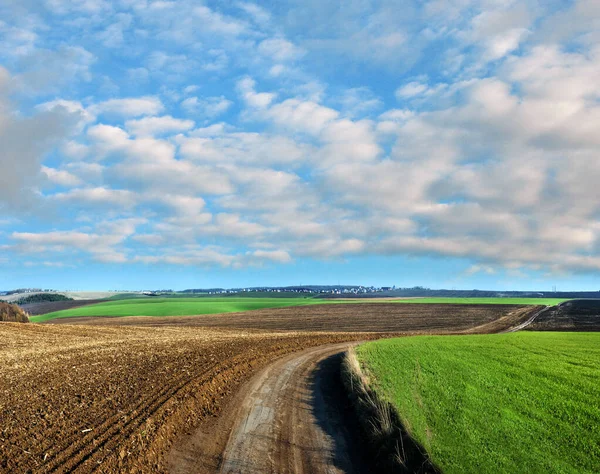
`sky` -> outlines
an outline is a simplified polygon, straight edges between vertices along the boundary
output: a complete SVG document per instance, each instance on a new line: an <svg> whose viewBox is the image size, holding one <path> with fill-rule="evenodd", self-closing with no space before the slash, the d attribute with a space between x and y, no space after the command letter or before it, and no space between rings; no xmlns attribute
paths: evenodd
<svg viewBox="0 0 600 474"><path fill-rule="evenodd" d="M312 284L419 285L437 288L600 290L600 1L417 0L288 0L273 2L162 0L0 0L0 289L39 287L71 290L223 287Z"/></svg>

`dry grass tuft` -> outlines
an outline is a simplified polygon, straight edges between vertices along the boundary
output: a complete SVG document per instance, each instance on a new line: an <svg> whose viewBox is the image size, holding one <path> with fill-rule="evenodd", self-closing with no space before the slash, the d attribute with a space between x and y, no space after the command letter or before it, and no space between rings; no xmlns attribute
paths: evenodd
<svg viewBox="0 0 600 474"><path fill-rule="evenodd" d="M20 308L18 306L0 302L0 322L9 322L28 323L29 321L28 314Z"/></svg>

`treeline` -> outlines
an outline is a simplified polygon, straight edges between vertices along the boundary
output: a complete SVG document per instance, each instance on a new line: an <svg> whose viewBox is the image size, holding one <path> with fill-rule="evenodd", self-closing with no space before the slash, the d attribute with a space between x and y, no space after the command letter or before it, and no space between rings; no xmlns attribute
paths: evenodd
<svg viewBox="0 0 600 474"><path fill-rule="evenodd" d="M39 294L33 294L19 299L13 302L13 304L23 305L27 304L40 303L50 302L67 301L72 301L73 299L66 296L62 294L50 293L41 293Z"/></svg>

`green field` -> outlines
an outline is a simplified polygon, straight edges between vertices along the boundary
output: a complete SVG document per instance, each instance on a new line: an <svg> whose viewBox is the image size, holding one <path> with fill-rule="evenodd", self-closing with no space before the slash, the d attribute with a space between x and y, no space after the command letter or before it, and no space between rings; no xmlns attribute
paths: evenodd
<svg viewBox="0 0 600 474"><path fill-rule="evenodd" d="M31 322L40 322L57 318L96 316L180 316L237 312L269 308L274 308L290 306L298 306L319 303L321 301L307 298L245 298L223 297L201 297L197 298L137 298L103 302L87 306L30 317Z"/></svg>
<svg viewBox="0 0 600 474"><path fill-rule="evenodd" d="M367 343L358 347L357 353L362 366L371 377L378 393L395 405L404 424L412 435L429 453L433 461L446 473L600 473L600 333L524 333L502 335L466 336L427 336L385 340Z"/></svg>
<svg viewBox="0 0 600 474"><path fill-rule="evenodd" d="M315 304L323 304L374 303L369 299L342 300L305 297L239 297L229 296L221 297L209 296L187 297L137 297L119 295L122 298L72 309L54 312L29 318L33 322L41 322L56 318L102 316L180 316L237 312L268 308L274 308ZM553 305L565 300L558 299L512 298L420 298L422 299L388 300L385 302L415 304L440 303L463 304L494 304Z"/></svg>

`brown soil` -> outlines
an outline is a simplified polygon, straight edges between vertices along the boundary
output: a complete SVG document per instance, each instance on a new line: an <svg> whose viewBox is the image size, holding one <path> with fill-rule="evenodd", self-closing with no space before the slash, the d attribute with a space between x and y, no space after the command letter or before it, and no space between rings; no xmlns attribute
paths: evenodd
<svg viewBox="0 0 600 474"><path fill-rule="evenodd" d="M149 472L166 472L165 456L175 439L189 432L202 421L218 414L226 398L257 368L287 353L308 347L363 337L359 335L313 334L305 333L277 334L185 328L142 328L30 325L0 324L0 357L3 363L0 373L0 472Z"/></svg>
<svg viewBox="0 0 600 474"><path fill-rule="evenodd" d="M546 307L539 305L541 306L527 306L516 308L511 308L511 310L497 319L474 327L470 329L465 330L464 333L469 334L477 333L481 334L507 332L511 332L520 329L521 326L527 324L531 318L535 317Z"/></svg>
<svg viewBox="0 0 600 474"><path fill-rule="evenodd" d="M591 300L572 300L560 304L540 313L531 324L527 326L527 330L544 331L600 331L600 300Z"/></svg>
<svg viewBox="0 0 600 474"><path fill-rule="evenodd" d="M479 332L498 332L513 325L513 319L519 319L521 312L531 312L536 307L509 305L411 304L381 303L363 303L359 304L329 304L259 310L240 313L235 313L178 317L122 317L118 318L96 317L69 318L55 319L47 322L54 324L82 324L138 326L195 326L227 328L261 329L287 331L292 330L362 332L452 333L466 331L477 326L483 326ZM489 323L492 327L484 327Z"/></svg>
<svg viewBox="0 0 600 474"><path fill-rule="evenodd" d="M207 423L184 443L174 449L170 457L170 470L171 474L254 473L297 473L354 473L369 472L367 459L354 432L348 429L349 403L339 383L339 369L342 352L348 348L348 344L332 344L309 349L281 358L262 371L243 387L217 423Z"/></svg>
<svg viewBox="0 0 600 474"><path fill-rule="evenodd" d="M15 305L0 302L0 322L12 322L25 323L29 322L28 315L22 309Z"/></svg>

